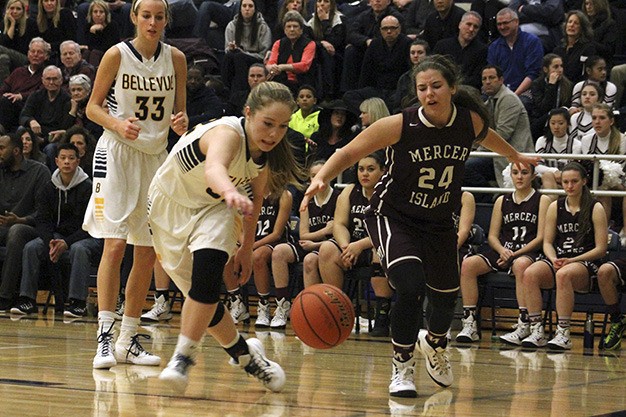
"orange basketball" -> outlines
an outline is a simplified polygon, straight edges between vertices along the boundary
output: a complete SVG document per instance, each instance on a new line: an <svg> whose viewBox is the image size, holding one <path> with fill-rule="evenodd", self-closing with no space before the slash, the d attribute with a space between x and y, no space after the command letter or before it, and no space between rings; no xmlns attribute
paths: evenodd
<svg viewBox="0 0 626 417"><path fill-rule="evenodd" d="M309 287L300 292L293 302L290 317L291 324L298 338L307 345L317 349L327 349L337 346L348 338L354 325L355 318L353 305L348 296L334 286L326 284L317 284Z"/></svg>

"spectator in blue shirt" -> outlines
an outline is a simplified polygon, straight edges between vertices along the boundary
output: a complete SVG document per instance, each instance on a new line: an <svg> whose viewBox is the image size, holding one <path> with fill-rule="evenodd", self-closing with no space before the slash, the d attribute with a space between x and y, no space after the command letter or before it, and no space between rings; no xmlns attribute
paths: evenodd
<svg viewBox="0 0 626 417"><path fill-rule="evenodd" d="M541 41L537 36L525 32L519 29L519 19L517 13L509 8L504 8L497 13L496 18L497 26L501 36L489 46L487 60L489 65L495 65L501 68L503 72L505 85L525 102L525 106L531 102L530 87L533 80L539 76L542 68L543 48Z"/></svg>

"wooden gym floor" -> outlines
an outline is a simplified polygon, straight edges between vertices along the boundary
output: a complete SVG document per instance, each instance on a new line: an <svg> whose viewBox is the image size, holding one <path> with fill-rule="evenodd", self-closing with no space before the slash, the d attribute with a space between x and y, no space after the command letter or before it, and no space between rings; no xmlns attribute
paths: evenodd
<svg viewBox="0 0 626 417"><path fill-rule="evenodd" d="M96 321L92 318L65 323L51 311L45 316L18 319L9 315L0 315L0 416L304 416L524 416L542 416L565 417L573 416L626 415L626 365L618 354L600 355L597 349L591 357L582 354L582 336L575 336L573 351L563 354L551 354L543 350L528 352L509 348L489 339L489 332L484 332L485 340L476 346L464 347L452 343L451 358L455 381L451 388L441 389L429 379L420 354L417 377L418 399L390 401L387 390L390 376L390 346L387 341L371 338L366 334L354 335L341 346L327 351L317 351L303 346L288 326L286 332L256 332L252 326L239 328L247 335L259 337L264 343L268 357L280 363L286 371L287 383L284 392L277 394L266 392L257 381L229 365L226 353L207 337L197 365L192 371L189 386L184 396L176 395L157 379L161 367L116 366L110 370L93 370L91 364L95 349ZM177 313L171 323L143 328L153 337L143 345L168 360L174 348L179 328L180 317Z"/></svg>

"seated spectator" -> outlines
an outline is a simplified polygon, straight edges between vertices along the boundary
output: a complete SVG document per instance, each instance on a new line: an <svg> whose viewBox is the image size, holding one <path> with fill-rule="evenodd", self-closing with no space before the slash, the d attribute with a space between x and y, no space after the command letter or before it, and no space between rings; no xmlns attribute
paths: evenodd
<svg viewBox="0 0 626 417"><path fill-rule="evenodd" d="M588 58L585 64L586 80L578 82L573 88L572 95L572 102L570 110L570 113L573 114L581 110L580 96L583 86L588 83L595 83L601 86L604 93L602 102L613 108L617 90L616 85L607 80L607 76L606 63L604 59L596 55Z"/></svg>
<svg viewBox="0 0 626 417"><path fill-rule="evenodd" d="M93 84L96 71L94 67L82 58L80 46L79 44L72 40L61 42L60 48L61 60L61 68L63 75L63 84L62 88L66 91L69 91L69 82L71 77L75 75L82 74L86 75Z"/></svg>
<svg viewBox="0 0 626 417"><path fill-rule="evenodd" d="M132 37L134 33L134 26L130 20L131 3L123 0L105 0L110 14L110 20L117 28L118 33L117 35L119 39L124 39ZM94 20L93 15L92 1L79 3L76 9L77 17L76 22L77 26L76 33L76 41L81 45L88 45L91 31L94 24L98 24L99 19ZM102 48L115 36L109 36L109 32L115 32L115 30L104 28L101 36L96 36L97 39L103 41ZM98 26L93 30L98 33ZM108 48L101 51L105 53ZM92 20L90 21L90 15Z"/></svg>
<svg viewBox="0 0 626 417"><path fill-rule="evenodd" d="M519 97L530 89L532 81L540 75L543 56L543 47L539 38L529 33L525 32L519 28L519 19L516 12L509 8L499 10L496 17L498 30L502 36L489 45L487 61L491 65L499 66L503 72L505 85ZM530 105L530 97L524 94L524 100Z"/></svg>
<svg viewBox="0 0 626 417"><path fill-rule="evenodd" d="M272 45L271 38L271 31L257 7L255 0L242 0L238 12L226 28L225 35L225 54L222 61L221 70L222 80L232 94L236 91L247 90L248 85L247 80L248 68L255 63L261 63Z"/></svg>
<svg viewBox="0 0 626 417"><path fill-rule="evenodd" d="M538 37L542 40L544 51L550 52L558 45L561 38L561 24L563 21L564 12L562 0L514 0L509 3L508 7L516 11L520 20L520 28L524 31L532 34Z"/></svg>
<svg viewBox="0 0 626 417"><path fill-rule="evenodd" d="M409 51L409 58L412 68L402 74L398 80L395 91L392 97L392 109L394 113L399 113L402 109L411 105L416 101L416 94L414 77L412 75L413 68L425 57L430 53L430 48L425 40L418 38L411 43Z"/></svg>
<svg viewBox="0 0 626 417"><path fill-rule="evenodd" d="M66 143L70 143L78 149L80 162L79 165L86 174L92 179L93 174L93 170L92 166L93 162L93 157L96 146L96 140L92 134L82 126L76 125L68 129L61 138L59 145Z"/></svg>
<svg viewBox="0 0 626 417"><path fill-rule="evenodd" d="M323 242L319 250L319 269L321 278L324 283L343 289L345 271L356 267L367 266L372 268L371 284L377 299L376 326L388 331L389 321L389 314L393 292L383 271L380 262L373 252L372 243L364 227L365 212L376 185L384 173L384 156L380 151L358 161L358 183L346 186L337 199L336 208L333 223L333 239Z"/></svg>
<svg viewBox="0 0 626 417"><path fill-rule="evenodd" d="M0 137L0 245L6 247L7 251L2 267L2 272L0 282L0 311L8 311L14 304L15 296L19 291L19 286L21 278L22 256L24 245L38 236L34 227L40 192L51 179L50 171L43 164L23 158L23 144L21 138L14 134L9 134Z"/></svg>
<svg viewBox="0 0 626 417"><path fill-rule="evenodd" d="M30 41L37 35L37 31L36 26L33 20L28 18L27 3L25 0L8 0L6 5L4 17L0 22L0 82L4 80L11 72L14 69L28 64L27 55Z"/></svg>
<svg viewBox="0 0 626 417"><path fill-rule="evenodd" d="M337 95L341 78L341 74L346 37L346 28L342 20L343 16L337 9L336 0L318 0L316 3L316 10L314 16L308 21L308 25L311 29L312 35L312 39L318 43L318 56L320 60L322 75L321 79L323 84L321 87L324 98L334 97Z"/></svg>
<svg viewBox="0 0 626 417"><path fill-rule="evenodd" d="M482 19L482 24L479 33L479 39L485 44L489 45L498 38L500 37L500 35L497 24L497 14L501 9L505 8L507 4L499 1L483 0L472 0L470 8L471 11L475 11L481 15Z"/></svg>
<svg viewBox="0 0 626 417"><path fill-rule="evenodd" d="M294 94L299 90L299 87L305 84L313 85L315 82L315 77L314 62L316 50L315 42L309 39L303 32L305 24L303 17L299 13L294 11L286 12L283 22L284 32L285 36L278 40L273 44L270 56L266 64L269 74L269 79L287 85Z"/></svg>
<svg viewBox="0 0 626 417"><path fill-rule="evenodd" d="M334 154L336 150L344 146L352 140L355 135L351 128L356 122L356 117L341 100L335 100L323 106L319 113L319 130L312 135L309 150L308 158L311 160L327 159Z"/></svg>
<svg viewBox="0 0 626 417"><path fill-rule="evenodd" d="M70 77L69 84L69 91L71 99L71 106L68 113L71 119L73 119L73 124L85 127L90 133L96 137L102 136L103 128L99 125L88 118L86 112L86 107L90 97L92 84L91 80L85 74L78 74Z"/></svg>
<svg viewBox="0 0 626 417"><path fill-rule="evenodd" d="M348 91L342 96L351 111L356 112L360 103L367 98L376 97L382 98L386 103L388 107L393 107L393 99L398 79L410 68L409 53L411 41L405 34L401 33L400 21L394 16L387 16L381 20L381 37L373 40L364 55L359 81L359 89Z"/></svg>
<svg viewBox="0 0 626 417"><path fill-rule="evenodd" d="M275 41L280 39L284 34L284 19L287 13L291 11L296 12L301 15L305 23L309 18L310 14L308 8L306 0L284 0L280 5L277 16L277 24L274 26L272 39ZM303 28L307 37L312 37L309 27L305 25Z"/></svg>
<svg viewBox="0 0 626 417"><path fill-rule="evenodd" d="M207 44L214 49L219 50L224 47L225 33L226 28L236 14L240 2L230 2L223 4L219 2L208 0L201 3L198 10L198 14L193 31L194 36L206 40Z"/></svg>
<svg viewBox="0 0 626 417"><path fill-rule="evenodd" d="M592 56L597 54L593 38L593 33L590 22L584 14L578 10L574 10L567 13L564 27L563 39L562 44L556 47L553 52L563 58L564 72L567 77L575 84L584 80L585 76L584 66L587 59Z"/></svg>
<svg viewBox="0 0 626 417"><path fill-rule="evenodd" d="M405 25L407 35L413 39L414 39L423 33L426 19L432 12L436 11L435 9L434 2L429 0L411 0L403 13L406 20Z"/></svg>
<svg viewBox="0 0 626 417"><path fill-rule="evenodd" d="M261 83L267 80L269 73L264 64L256 63L250 66L248 70L248 76L247 80L248 84L248 88L244 90L231 92L230 97L225 106L225 115L241 116L247 98L252 88Z"/></svg>
<svg viewBox="0 0 626 417"><path fill-rule="evenodd" d="M607 65L607 70L609 73L613 65L613 59L618 37L618 26L616 22L612 17L611 9L607 0L584 0L584 7L581 9L590 21L593 33L593 39L597 54L604 58Z"/></svg>
<svg viewBox="0 0 626 417"><path fill-rule="evenodd" d="M482 69L487 63L487 46L477 38L482 22L481 16L476 12L471 11L464 13L458 27L458 35L440 40L434 47L433 54L449 55L460 68L464 84L472 86L480 90L482 85L481 76Z"/></svg>
<svg viewBox="0 0 626 417"><path fill-rule="evenodd" d="M521 152L532 152L533 146L528 116L520 98L504 85L504 79L502 70L498 66L488 65L482 71L483 92L488 97L487 108L491 115L492 123L490 127L494 130L515 149ZM467 186L484 187L490 186L489 182L495 180L499 187L503 187L504 183L502 175L503 170L508 164L506 158L471 157L467 160L464 184ZM478 150L486 150L482 146Z"/></svg>
<svg viewBox="0 0 626 417"><path fill-rule="evenodd" d="M378 120L391 115L386 105L382 99L374 97L363 101L359 107L360 113L359 117L361 124L361 130L365 129Z"/></svg>
<svg viewBox="0 0 626 417"><path fill-rule="evenodd" d="M31 40L28 53L28 65L15 69L10 76L5 79L0 88L0 124L8 131L13 131L19 124L19 119L20 113L30 94L40 89L42 85L42 78L44 65L48 58L50 53L50 45L41 38L38 37Z"/></svg>
<svg viewBox="0 0 626 417"><path fill-rule="evenodd" d="M59 54L60 44L66 40L76 40L77 29L76 24L76 20L72 11L66 8L62 8L59 0L38 0L38 12L36 18L38 32L38 36L40 36L51 45L51 49L50 62L56 65L60 65Z"/></svg>
<svg viewBox="0 0 626 417"><path fill-rule="evenodd" d="M543 74L535 79L531 85L531 91L533 103L531 110L531 130L534 139L539 137L545 130L548 113L553 109L560 107L568 107L571 105L572 89L573 84L563 73L562 58L556 54L551 53L544 55L542 67Z"/></svg>
<svg viewBox="0 0 626 417"><path fill-rule="evenodd" d="M367 49L370 45L373 39L381 37L380 24L383 18L392 15L398 19L402 27L404 20L402 16L391 4L391 0L368 0L368 8L357 15L347 23L346 32L346 48L344 52L344 62L341 77L340 92L344 92L358 88L359 78L362 66L362 60Z"/></svg>
<svg viewBox="0 0 626 417"><path fill-rule="evenodd" d="M80 46L83 52L83 56L87 55L86 60L95 67L98 66L103 54L110 48L120 42L120 30L118 25L112 18L109 6L110 3L104 0L92 0L89 4L86 20L88 24L84 26L84 33L82 39L85 43ZM82 38L77 35L78 40Z"/></svg>
<svg viewBox="0 0 626 417"><path fill-rule="evenodd" d="M319 124L318 119L320 110L317 106L317 92L311 85L302 85L297 92L296 101L299 108L292 116L289 125L290 128L302 134L308 141L313 135L319 128Z"/></svg>
<svg viewBox="0 0 626 417"><path fill-rule="evenodd" d="M73 120L69 113L71 106L71 98L66 92L61 89L62 79L62 75L61 70L57 67L52 65L45 68L42 75L42 79L44 88L33 93L29 96L20 114L20 125L31 128L34 133L39 136L48 139L46 143L53 142L59 139L62 133L58 131L69 128L73 124ZM52 137L48 137L53 130L55 132Z"/></svg>
<svg viewBox="0 0 626 417"><path fill-rule="evenodd" d="M435 10L429 14L426 18L423 32L419 36L426 41L432 48L441 40L451 37L457 37L459 32L459 25L465 11L454 4L454 0L433 0Z"/></svg>
<svg viewBox="0 0 626 417"><path fill-rule="evenodd" d="M78 148L71 144L63 144L58 147L55 160L57 167L51 179L41 192L35 221L38 237L25 244L22 259L22 275L20 289L20 302L10 310L12 314L27 315L37 313L36 297L42 264L51 264L51 268L60 280L60 270L59 263L64 260L69 260L70 266L69 289L69 305L63 310L66 317L83 317L86 312L86 303L91 266L99 261L103 247L103 241L92 237L82 229L82 222L92 189L92 182L79 166ZM55 294L56 302L63 299L62 294Z"/></svg>
<svg viewBox="0 0 626 417"><path fill-rule="evenodd" d="M548 115L548 128L547 133L543 136L539 137L535 145L535 152L543 154L578 154L582 153L580 141L569 134L570 116L566 108L560 107L550 111ZM545 157L535 169L541 178L543 188L548 189L554 189L561 188L561 171L569 161L564 159L552 159ZM553 195L553 201L557 195Z"/></svg>
<svg viewBox="0 0 626 417"><path fill-rule="evenodd" d="M515 189L513 193L498 197L493 207L488 238L490 248L463 260L460 278L464 312L463 327L456 337L456 342L471 343L480 340L476 310L479 296L478 283L479 277L490 272L502 271L514 276L517 302L519 309L518 325L516 330L500 337L503 342L520 346L522 340L530 335L527 306L522 285L523 272L540 256L542 245L546 212L550 202L550 197L537 193L532 184L535 174L533 165L527 167L510 164L510 176Z"/></svg>
<svg viewBox="0 0 626 417"><path fill-rule="evenodd" d="M588 133L592 130L593 126L591 113L593 105L602 101L604 93L601 87L596 84L587 84L582 89L580 94L581 100L581 110L577 113L573 114L570 119L570 135L574 138L580 140Z"/></svg>
<svg viewBox="0 0 626 417"><path fill-rule="evenodd" d="M187 75L187 114L189 118L189 130L198 124L207 122L212 119L218 118L223 116L224 112L223 106L212 88L207 87L205 83L205 71L204 66L194 65L189 68Z"/></svg>
<svg viewBox="0 0 626 417"><path fill-rule="evenodd" d="M23 145L23 154L24 158L36 161L48 166L47 161L47 156L40 150L39 145L39 138L33 134L31 130L21 126L16 130L16 135L20 137L22 141Z"/></svg>
<svg viewBox="0 0 626 417"><path fill-rule="evenodd" d="M609 106L603 103L596 103L591 106L591 113L593 130L581 138L581 153L591 155L626 155L626 137L616 128L614 114ZM616 184L610 180L611 176L603 169L605 173L599 185L601 189L605 189L624 190L621 180ZM598 196L597 200L601 202L607 217L607 221L611 221L612 197L608 196ZM623 175L623 168L626 163L621 160L621 164L615 167L619 175ZM624 205L626 208L626 198L625 200Z"/></svg>
<svg viewBox="0 0 626 417"><path fill-rule="evenodd" d="M606 255L608 226L602 205L592 197L587 184L587 173L581 165L572 161L562 171L562 181L566 195L551 203L547 212L544 232L543 251L546 258L535 262L524 271L522 283L528 314L531 335L522 340L522 346L528 348L547 347L556 350L569 350L572 346L570 335L570 324L574 301L574 292L590 292L592 279L597 273L600 261ZM555 337L547 342L541 315L543 302L541 290L555 288L558 294L556 305L558 323Z"/></svg>
<svg viewBox="0 0 626 417"><path fill-rule="evenodd" d="M275 285L275 292L278 306L270 324L271 328L285 328L291 309L291 298L289 290L289 265L303 261L303 277L304 285L308 286L307 282L321 282L318 265L319 259L319 248L324 241L332 237L334 212L339 191L330 186L326 189L313 197L304 211L300 212L299 235L299 241L280 243L273 249L271 264L273 277ZM309 178L313 179L325 161L318 160L311 163L309 170Z"/></svg>
<svg viewBox="0 0 626 417"><path fill-rule="evenodd" d="M609 315L610 325L609 331L602 343L605 350L613 350L620 349L622 336L626 327L626 321L620 305L620 299L618 291L624 288L624 277L626 277L626 261L622 252L620 258L605 263L600 266L597 276L599 290L606 305L606 310Z"/></svg>

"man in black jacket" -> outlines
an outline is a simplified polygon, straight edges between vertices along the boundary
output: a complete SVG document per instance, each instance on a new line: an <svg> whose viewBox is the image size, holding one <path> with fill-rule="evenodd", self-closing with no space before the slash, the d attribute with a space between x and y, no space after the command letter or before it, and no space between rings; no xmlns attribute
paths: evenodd
<svg viewBox="0 0 626 417"><path fill-rule="evenodd" d="M92 191L92 182L79 166L79 151L72 143L58 145L55 161L58 168L53 174L51 179L42 190L40 195L36 220L36 229L39 236L25 245L22 258L22 275L20 291L21 302L11 309L11 313L22 315L37 313L36 296L42 261L49 262L55 274L59 273L59 260L70 259L70 284L69 293L70 303L63 315L70 317L82 317L85 313L86 302L91 265L99 260L103 246L103 240L92 238L82 227L84 216ZM55 294L57 303L62 298L60 294Z"/></svg>

